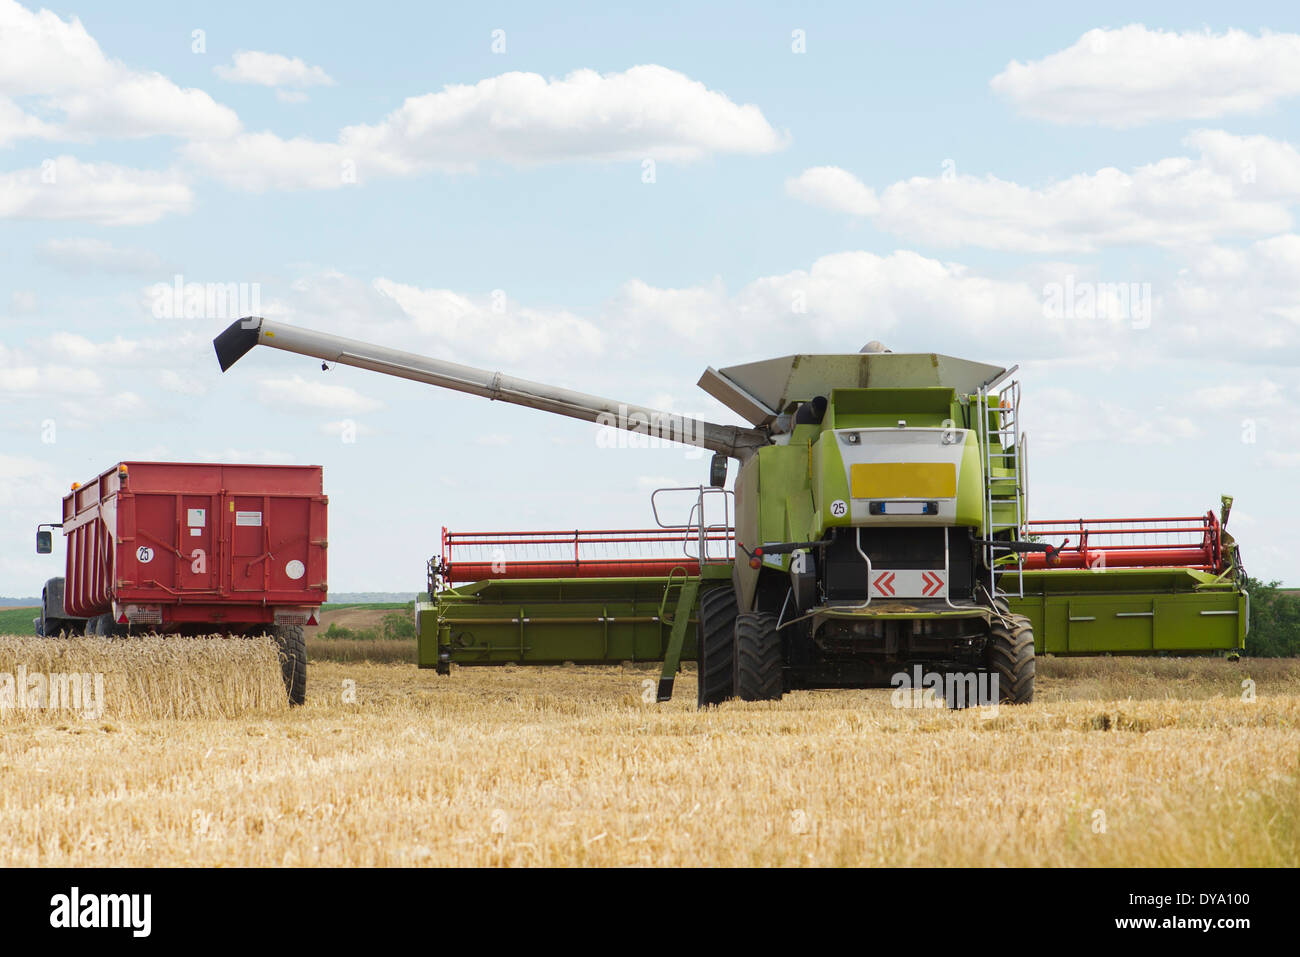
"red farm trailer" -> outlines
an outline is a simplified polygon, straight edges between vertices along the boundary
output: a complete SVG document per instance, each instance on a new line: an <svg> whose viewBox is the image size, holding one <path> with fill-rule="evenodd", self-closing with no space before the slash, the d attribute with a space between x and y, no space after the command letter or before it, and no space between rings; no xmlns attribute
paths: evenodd
<svg viewBox="0 0 1300 957"><path fill-rule="evenodd" d="M140 462L121 462L84 484L75 484L63 501L62 522L40 526L37 538L37 552L52 552L52 527L61 527L67 542L66 574L46 582L40 616L35 622L37 634L82 633L106 637L152 632L190 634L273 635L281 645L290 699L300 702L305 692L305 650L302 626L316 624L316 613L327 595L327 504L320 467Z"/></svg>

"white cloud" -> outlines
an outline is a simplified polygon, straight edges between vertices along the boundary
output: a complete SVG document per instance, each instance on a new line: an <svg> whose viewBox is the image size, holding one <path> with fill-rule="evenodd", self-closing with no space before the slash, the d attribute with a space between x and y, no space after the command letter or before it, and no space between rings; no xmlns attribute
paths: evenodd
<svg viewBox="0 0 1300 957"><path fill-rule="evenodd" d="M673 342L688 343L703 356L723 347L759 358L789 351L846 351L878 338L896 350L930 351L940 341L944 351L960 353L963 346L986 352L989 334L1023 336L1026 345L1039 334L1065 335L1064 325L1044 320L1041 296L1029 283L982 277L961 264L942 262L906 250L884 256L864 251L852 251L821 256L807 269L758 278L731 294L719 281L681 289L661 289L635 279L624 284L605 311L619 331L609 337L627 354L662 348L666 332ZM737 329L745 329L744 342L737 344Z"/></svg>
<svg viewBox="0 0 1300 957"><path fill-rule="evenodd" d="M1106 245L1207 242L1226 235L1254 235L1290 229L1292 216L1279 204L1245 199L1228 180L1188 158L1171 158L1127 172L1112 168L1078 175L1043 188L1030 188L992 177L959 176L949 180L919 177L893 184L882 192L880 225L910 239L943 246L970 245L1029 252L1087 252Z"/></svg>
<svg viewBox="0 0 1300 957"><path fill-rule="evenodd" d="M233 187L250 191L339 188L386 169L372 162L358 163L358 156L338 144L324 143L299 137L284 139L271 132L238 135L232 139L187 143L181 153L193 165Z"/></svg>
<svg viewBox="0 0 1300 957"><path fill-rule="evenodd" d="M344 419L323 423L318 427L318 431L333 438L348 442L360 437L377 434L377 430L366 424L348 419Z"/></svg>
<svg viewBox="0 0 1300 957"><path fill-rule="evenodd" d="M6 477L6 481L0 484L0 508L11 509L26 507L48 509L52 506L56 509L67 487L56 477L49 463L24 456L0 453L0 470Z"/></svg>
<svg viewBox="0 0 1300 957"><path fill-rule="evenodd" d="M165 369L157 374L157 383L162 389L179 395L190 396L198 396L207 393L207 388L204 383L191 376L183 376L171 369Z"/></svg>
<svg viewBox="0 0 1300 957"><path fill-rule="evenodd" d="M1270 468L1290 471L1300 469L1300 452L1295 451L1289 452L1280 452L1273 450L1268 450L1263 453L1264 464Z"/></svg>
<svg viewBox="0 0 1300 957"><path fill-rule="evenodd" d="M1218 35L1209 31L1176 33L1133 24L1117 29L1092 29L1071 46L1031 63L1012 62L989 82L992 89L1030 116L1061 123L1093 123L1122 128L1163 120L1215 118L1232 114L1257 113L1283 99L1300 94L1300 35L1264 32L1256 36L1234 28Z"/></svg>
<svg viewBox="0 0 1300 957"><path fill-rule="evenodd" d="M381 277L374 281L375 289L395 302L411 320L417 334L423 339L455 349L458 354L490 360L497 359L516 361L544 356L553 361L570 357L597 356L603 351L604 336L596 325L567 311L534 309L512 302L504 296L497 306L491 296L472 297L444 289L428 289L400 283Z"/></svg>
<svg viewBox="0 0 1300 957"><path fill-rule="evenodd" d="M412 97L377 124L345 127L335 143L298 139L285 140L271 133L246 134L225 140L188 144L183 153L191 162L240 189L336 188L348 182L339 172L346 160L359 180L374 175L402 175L429 170L464 171L482 162L500 161L521 165L576 160L632 160L687 161L718 153L766 153L782 148L786 140L769 125L756 105L736 105L728 97L676 71L652 64L609 75L581 69L557 80L530 73L507 73L468 85L449 85L439 92Z"/></svg>
<svg viewBox="0 0 1300 957"><path fill-rule="evenodd" d="M175 173L140 170L103 163L84 163L71 156L61 156L37 168L31 168L0 175L0 219L82 220L108 225L136 224L153 222L169 214L189 211L193 201L191 190Z"/></svg>
<svg viewBox="0 0 1300 957"><path fill-rule="evenodd" d="M364 395L350 387L307 380L296 374L286 378L263 378L259 384L259 400L272 406L310 412L329 411L350 414L361 414L375 411L382 407L382 403Z"/></svg>
<svg viewBox="0 0 1300 957"><path fill-rule="evenodd" d="M12 395L39 396L100 392L103 388L103 380L93 369L60 365L20 365L7 363L0 356L0 392Z"/></svg>
<svg viewBox="0 0 1300 957"><path fill-rule="evenodd" d="M287 87L302 88L334 84L333 80L321 67L308 65L300 58L258 51L239 51L234 54L232 66L218 65L214 69L218 76L230 82L252 84L273 87Z"/></svg>
<svg viewBox="0 0 1300 957"><path fill-rule="evenodd" d="M39 97L44 108L64 115L58 134L71 139L89 136L134 137L161 135L188 137L221 137L233 135L241 128L236 114L201 90L181 88L160 73L132 70L119 61L109 59L75 16L66 22L49 10L29 11L14 0L0 0L0 94L12 97ZM32 135L52 135L50 127Z"/></svg>
<svg viewBox="0 0 1300 957"><path fill-rule="evenodd" d="M1233 410L1277 408L1285 403L1285 394L1282 388L1267 378L1251 383L1227 383L1199 388L1192 393L1192 403L1209 411L1227 409Z"/></svg>
<svg viewBox="0 0 1300 957"><path fill-rule="evenodd" d="M880 192L878 213L866 212L863 193L795 188L794 195L857 215L871 215L875 224L914 241L944 247L966 245L1033 253L1078 253L1121 244L1179 246L1210 243L1229 237L1253 237L1285 232L1293 227L1292 205L1300 196L1300 154L1289 144L1261 136L1240 137L1217 130L1191 133L1184 142L1200 151L1198 158L1171 157L1127 171L1109 167L1038 187L1029 187L992 176L915 177L892 184ZM810 181L824 184L831 178L821 173ZM853 184L869 190L846 172Z"/></svg>
<svg viewBox="0 0 1300 957"><path fill-rule="evenodd" d="M10 98L0 95L0 147L5 147L20 139L36 138L49 139L58 136L57 128L25 112Z"/></svg>
<svg viewBox="0 0 1300 957"><path fill-rule="evenodd" d="M46 241L38 247L37 254L43 260L62 269L75 273L102 272L124 274L155 274L163 269L162 259L156 254L145 250L117 247L107 241L87 238L71 238Z"/></svg>
<svg viewBox="0 0 1300 957"><path fill-rule="evenodd" d="M483 158L528 163L577 158L691 160L713 153L768 153L785 145L756 105L735 105L725 94L713 91L679 72L656 65L641 65L620 73L601 74L591 69L578 70L559 80L517 71L482 80L474 85L449 85L439 92L409 98L379 125L347 127L342 139L403 158L415 165L430 163L456 166Z"/></svg>
<svg viewBox="0 0 1300 957"><path fill-rule="evenodd" d="M135 138L161 135L189 138L225 137L235 134L241 126L235 112L218 104L204 91L197 89L182 89L160 73L128 73L107 86L91 88L61 95L54 100L66 114L66 129L77 136L100 136L108 138Z"/></svg>
<svg viewBox="0 0 1300 957"><path fill-rule="evenodd" d="M264 299L262 315L294 324L300 324L341 335L466 362L488 365L505 362L517 371L521 366L553 367L556 362L584 361L603 354L607 337L600 324L562 309L547 309L526 305L502 293L472 294L447 289L429 288L381 277L368 281L339 272L326 270L310 273L295 279L284 294Z"/></svg>
<svg viewBox="0 0 1300 957"><path fill-rule="evenodd" d="M170 334L164 337L152 336L141 339L128 339L118 336L111 340L94 341L82 335L68 332L57 332L33 344L41 354L57 360L86 364L91 366L136 369L143 368L174 367L187 357L194 355L209 343L210 337L194 333Z"/></svg>
<svg viewBox="0 0 1300 957"><path fill-rule="evenodd" d="M1085 443L1103 443L1147 447L1155 445L1168 445L1201 437L1202 429L1190 416L1171 413L1160 407L1134 405L1132 396L1125 397L1128 401L1119 401L1067 388L1047 386L1034 389L1022 427L1033 435L1035 447L1047 451L1076 448ZM1081 416L1079 410L1087 410L1087 415Z"/></svg>
<svg viewBox="0 0 1300 957"><path fill-rule="evenodd" d="M218 462L232 464L293 464L297 458L291 453L276 450L256 449L244 449L230 447L220 450L199 450L198 459L205 462Z"/></svg>
<svg viewBox="0 0 1300 957"><path fill-rule="evenodd" d="M1177 275L1170 304L1180 321L1168 331L1186 351L1217 355L1254 363L1300 362L1300 235L1289 234L1262 240L1244 248L1207 247L1196 251Z"/></svg>
<svg viewBox="0 0 1300 957"><path fill-rule="evenodd" d="M1217 130L1196 130L1184 138L1184 143L1200 150L1202 164L1233 180L1233 189L1245 195L1293 200L1300 198L1300 152L1290 144L1261 135L1239 136Z"/></svg>
<svg viewBox="0 0 1300 957"><path fill-rule="evenodd" d="M858 216L871 216L879 212L880 207L875 193L852 174L838 167L822 166L807 169L797 177L786 180L786 191L792 197L817 206Z"/></svg>

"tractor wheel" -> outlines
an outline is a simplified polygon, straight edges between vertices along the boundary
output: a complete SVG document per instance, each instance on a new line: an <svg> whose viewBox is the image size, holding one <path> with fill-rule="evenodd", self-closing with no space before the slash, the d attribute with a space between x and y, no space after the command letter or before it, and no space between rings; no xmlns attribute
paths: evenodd
<svg viewBox="0 0 1300 957"><path fill-rule="evenodd" d="M700 599L697 632L697 705L701 708L722 703L734 696L733 671L734 649L734 629L737 613L737 603L734 589L729 585L705 590Z"/></svg>
<svg viewBox="0 0 1300 957"><path fill-rule="evenodd" d="M747 701L779 700L784 693L783 658L780 636L776 628L777 617L769 613L748 613L739 615L736 620L735 637L735 690L738 697Z"/></svg>
<svg viewBox="0 0 1300 957"><path fill-rule="evenodd" d="M1032 702L1035 676L1035 654L1032 624L1028 618L1018 615L1010 615L1010 627L995 619L991 621L989 642L987 650L987 662L991 672L999 677L999 703L1020 704Z"/></svg>
<svg viewBox="0 0 1300 957"><path fill-rule="evenodd" d="M277 645L281 661L282 675L290 703L294 705L302 705L305 701L307 660L303 627L299 625L282 625L274 627L270 633Z"/></svg>

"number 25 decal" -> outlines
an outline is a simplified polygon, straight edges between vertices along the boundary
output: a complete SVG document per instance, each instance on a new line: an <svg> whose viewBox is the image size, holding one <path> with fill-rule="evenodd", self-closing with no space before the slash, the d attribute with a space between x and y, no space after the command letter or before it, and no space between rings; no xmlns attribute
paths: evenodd
<svg viewBox="0 0 1300 957"><path fill-rule="evenodd" d="M830 512L833 517L841 518L848 514L848 508L847 503L843 500L834 500L830 506Z"/></svg>

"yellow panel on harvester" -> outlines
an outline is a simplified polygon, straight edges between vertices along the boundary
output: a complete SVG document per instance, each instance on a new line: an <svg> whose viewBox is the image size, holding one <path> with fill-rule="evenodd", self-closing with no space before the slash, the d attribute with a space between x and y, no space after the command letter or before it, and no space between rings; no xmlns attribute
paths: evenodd
<svg viewBox="0 0 1300 957"><path fill-rule="evenodd" d="M853 498L953 498L956 494L956 466L952 463L859 463L850 466L851 492Z"/></svg>

